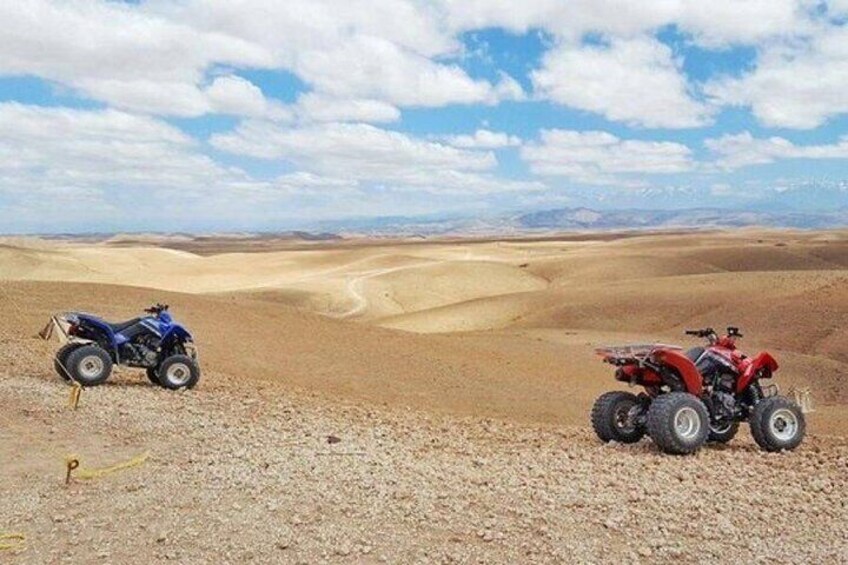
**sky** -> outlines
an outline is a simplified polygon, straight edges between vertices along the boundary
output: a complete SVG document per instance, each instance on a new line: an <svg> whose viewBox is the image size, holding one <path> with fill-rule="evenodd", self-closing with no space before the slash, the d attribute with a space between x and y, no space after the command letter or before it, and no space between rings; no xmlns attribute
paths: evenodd
<svg viewBox="0 0 848 565"><path fill-rule="evenodd" d="M152 0L139 2L0 0L0 233L69 232L279 230L307 227L321 221L384 216L482 216L565 207L666 209L707 206L737 209L819 211L848 205L848 1L774 0L329 0Z"/></svg>

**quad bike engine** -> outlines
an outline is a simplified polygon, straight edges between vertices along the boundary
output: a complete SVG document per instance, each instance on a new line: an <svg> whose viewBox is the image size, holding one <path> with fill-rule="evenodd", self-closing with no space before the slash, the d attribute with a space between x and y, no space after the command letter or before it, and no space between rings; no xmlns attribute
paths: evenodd
<svg viewBox="0 0 848 565"><path fill-rule="evenodd" d="M710 396L715 413L716 419L725 420L733 420L736 410L736 399L734 393L736 382L736 376L728 373L724 373L713 376L711 390L712 391Z"/></svg>
<svg viewBox="0 0 848 565"><path fill-rule="evenodd" d="M121 349L122 356L132 365L143 367L153 367L157 364L159 355L158 350L158 340L149 336L142 336L135 341L124 345Z"/></svg>

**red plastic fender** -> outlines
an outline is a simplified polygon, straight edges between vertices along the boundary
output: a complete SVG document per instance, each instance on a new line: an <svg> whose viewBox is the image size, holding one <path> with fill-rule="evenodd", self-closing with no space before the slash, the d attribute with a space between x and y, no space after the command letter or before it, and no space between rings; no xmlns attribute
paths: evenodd
<svg viewBox="0 0 848 565"><path fill-rule="evenodd" d="M618 369L615 374L615 378L620 381L630 384L637 384L646 387L658 386L662 384L662 378L652 370L634 365L626 365Z"/></svg>
<svg viewBox="0 0 848 565"><path fill-rule="evenodd" d="M667 349L662 349L653 353L654 359L659 362L670 366L677 370L682 378L687 391L692 394L700 397L703 390L703 378L692 361L684 355L676 351Z"/></svg>
<svg viewBox="0 0 848 565"><path fill-rule="evenodd" d="M746 389L761 370L764 370L763 378L770 378L775 371L780 367L777 362L768 352L761 352L749 361L743 373L737 381L736 390L737 394L742 393Z"/></svg>

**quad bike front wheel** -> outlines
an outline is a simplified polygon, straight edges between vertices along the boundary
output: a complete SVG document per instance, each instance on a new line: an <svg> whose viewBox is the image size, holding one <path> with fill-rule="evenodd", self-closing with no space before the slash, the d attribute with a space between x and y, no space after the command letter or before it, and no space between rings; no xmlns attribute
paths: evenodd
<svg viewBox="0 0 848 565"><path fill-rule="evenodd" d="M156 372L158 383L162 387L174 390L184 388L193 388L197 383L200 377L200 369L196 361L188 356L179 354L167 357L161 364Z"/></svg>
<svg viewBox="0 0 848 565"><path fill-rule="evenodd" d="M604 442L615 441L623 443L636 443L645 435L645 429L634 421L635 412L639 410L639 403L637 397L630 393L622 391L612 391L604 394L598 398L593 407L591 414L592 425L599 438Z"/></svg>
<svg viewBox="0 0 848 565"><path fill-rule="evenodd" d="M795 449L802 441L805 435L806 427L805 418L801 409L796 403L785 397L779 396L773 396L762 400L754 406L749 421L752 435L757 444L763 449L770 452Z"/></svg>
<svg viewBox="0 0 848 565"><path fill-rule="evenodd" d="M153 367L148 367L146 370L147 377L152 384L159 385L161 386L159 381L157 368Z"/></svg>
<svg viewBox="0 0 848 565"><path fill-rule="evenodd" d="M68 354L65 366L71 378L82 386L95 386L104 383L112 372L113 362L108 352L96 345L84 345L75 349Z"/></svg>
<svg viewBox="0 0 848 565"><path fill-rule="evenodd" d="M709 434L709 414L704 404L696 396L683 392L672 392L658 396L652 403L648 411L647 424L647 432L660 450L666 453L680 455L693 453L703 446Z"/></svg>

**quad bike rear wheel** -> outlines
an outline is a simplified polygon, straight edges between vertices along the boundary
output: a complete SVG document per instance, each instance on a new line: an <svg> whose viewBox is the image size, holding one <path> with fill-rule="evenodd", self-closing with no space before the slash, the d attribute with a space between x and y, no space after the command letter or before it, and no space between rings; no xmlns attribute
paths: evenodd
<svg viewBox="0 0 848 565"><path fill-rule="evenodd" d="M200 369L196 361L187 355L178 354L167 357L162 363L157 371L158 383L162 387L174 390L184 388L193 388L197 383L200 377Z"/></svg>
<svg viewBox="0 0 848 565"><path fill-rule="evenodd" d="M96 345L83 345L70 353L67 357L66 367L73 380L84 386L95 386L104 383L112 372L113 362L108 352Z"/></svg>
<svg viewBox="0 0 848 565"><path fill-rule="evenodd" d="M83 344L77 343L66 343L54 354L54 369L61 378L67 381L71 379L71 375L67 363L69 355L75 350L83 346Z"/></svg>
<svg viewBox="0 0 848 565"><path fill-rule="evenodd" d="M762 400L754 406L749 421L752 435L757 444L763 449L770 452L795 449L802 441L805 435L806 427L805 418L801 409L796 403L785 397L779 396L773 396Z"/></svg>
<svg viewBox="0 0 848 565"><path fill-rule="evenodd" d="M635 411L639 409L639 403L637 397L630 393L622 391L612 391L604 394L597 399L593 407L591 414L592 425L597 435L603 442L616 441L623 443L636 443L646 434L644 428L633 421Z"/></svg>
<svg viewBox="0 0 848 565"><path fill-rule="evenodd" d="M647 432L660 450L666 453L680 455L693 453L703 446L707 439L709 432L709 414L704 404L696 397L686 392L670 392L659 396L653 400L648 412L647 423Z"/></svg>
<svg viewBox="0 0 848 565"><path fill-rule="evenodd" d="M711 423L709 427L708 442L715 443L729 443L736 435L739 428L739 422L735 421L730 422L726 422L718 425Z"/></svg>

